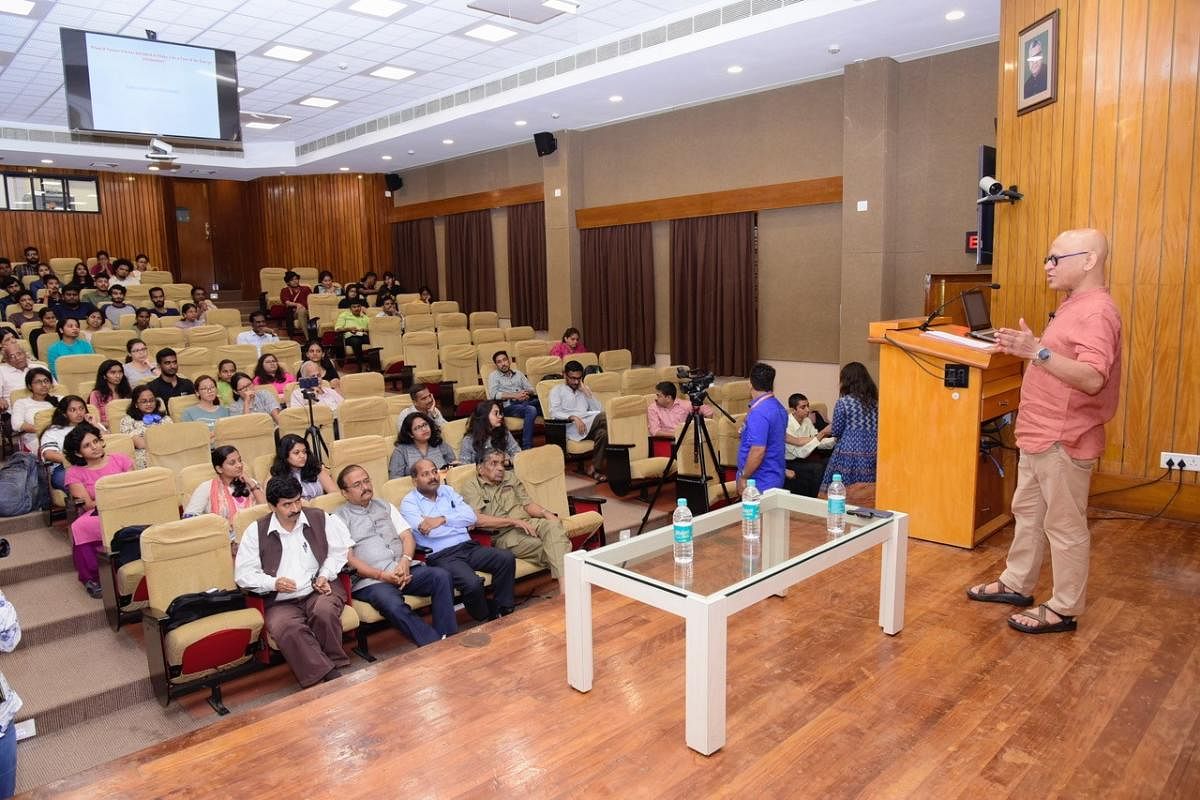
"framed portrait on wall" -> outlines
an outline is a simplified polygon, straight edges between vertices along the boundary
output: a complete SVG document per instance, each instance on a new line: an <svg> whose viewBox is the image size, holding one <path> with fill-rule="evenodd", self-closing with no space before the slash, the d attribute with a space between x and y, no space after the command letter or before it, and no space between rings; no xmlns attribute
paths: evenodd
<svg viewBox="0 0 1200 800"><path fill-rule="evenodd" d="M1059 13L1057 9L1019 32L1018 39L1019 69L1017 86L1018 92L1017 109L1019 115L1055 102L1057 98L1058 29Z"/></svg>

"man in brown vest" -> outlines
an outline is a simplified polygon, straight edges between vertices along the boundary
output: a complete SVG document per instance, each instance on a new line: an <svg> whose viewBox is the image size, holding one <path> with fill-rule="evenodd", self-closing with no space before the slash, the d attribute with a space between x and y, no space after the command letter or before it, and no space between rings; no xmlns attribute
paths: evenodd
<svg viewBox="0 0 1200 800"><path fill-rule="evenodd" d="M277 476L268 481L265 495L274 512L245 528L236 556L235 579L240 587L265 596L265 619L267 628L302 687L340 677L339 668L350 663L342 646L341 614L347 598L338 574L345 565L351 538L343 522L318 509L302 508L300 484L292 476Z"/></svg>

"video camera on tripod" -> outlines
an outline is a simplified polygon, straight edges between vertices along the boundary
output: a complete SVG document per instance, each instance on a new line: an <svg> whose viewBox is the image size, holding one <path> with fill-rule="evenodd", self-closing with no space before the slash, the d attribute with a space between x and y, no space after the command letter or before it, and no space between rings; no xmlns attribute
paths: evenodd
<svg viewBox="0 0 1200 800"><path fill-rule="evenodd" d="M311 403L316 400L315 390L320 386L321 379L318 375L311 377L302 377L298 379L298 386L302 391L302 396Z"/></svg>
<svg viewBox="0 0 1200 800"><path fill-rule="evenodd" d="M677 370L677 377L682 379L681 391L688 395L693 406L703 405L708 390L715 381L715 373L688 369L680 366Z"/></svg>

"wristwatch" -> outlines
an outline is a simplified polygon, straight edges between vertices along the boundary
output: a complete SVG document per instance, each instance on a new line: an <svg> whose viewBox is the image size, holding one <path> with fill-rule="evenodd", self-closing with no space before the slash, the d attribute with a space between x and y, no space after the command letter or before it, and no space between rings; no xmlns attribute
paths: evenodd
<svg viewBox="0 0 1200 800"><path fill-rule="evenodd" d="M1052 351L1047 347L1041 347L1038 351L1033 361L1034 364L1043 365L1049 360Z"/></svg>

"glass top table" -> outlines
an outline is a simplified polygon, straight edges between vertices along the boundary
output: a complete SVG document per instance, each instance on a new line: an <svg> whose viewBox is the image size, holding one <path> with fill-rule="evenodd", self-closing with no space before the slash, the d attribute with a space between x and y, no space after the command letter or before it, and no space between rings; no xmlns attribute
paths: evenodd
<svg viewBox="0 0 1200 800"><path fill-rule="evenodd" d="M589 692L593 680L591 586L599 586L685 618L685 736L688 746L708 756L725 743L725 680L727 617L773 595L783 596L787 588L877 545L882 546L879 625L892 636L903 628L908 516L898 512L886 518L848 516L844 533L835 537L826 532L825 502L777 490L766 491L761 502L762 532L759 541L744 541L741 530L742 505L738 503L694 518L694 560L689 566L674 563L671 525L591 551L575 551L566 556L563 585L566 594L568 683L578 691Z"/></svg>

